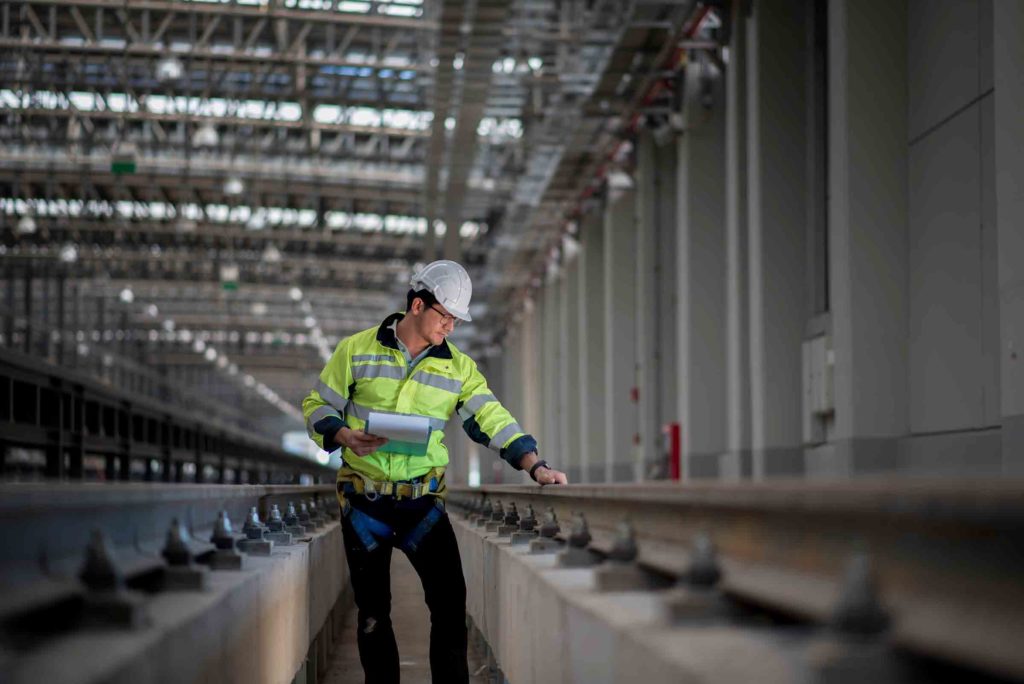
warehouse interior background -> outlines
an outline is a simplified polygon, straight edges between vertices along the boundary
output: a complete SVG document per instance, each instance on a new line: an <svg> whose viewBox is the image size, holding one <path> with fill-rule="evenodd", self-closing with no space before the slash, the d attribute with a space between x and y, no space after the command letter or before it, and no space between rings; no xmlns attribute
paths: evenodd
<svg viewBox="0 0 1024 684"><path fill-rule="evenodd" d="M40 0L0 5L0 342L6 355L194 412L323 462L306 438L298 405L339 340L402 307L411 270L437 256L463 261L474 279L473 323L456 330L451 339L480 362L496 393L575 482L635 481L679 475L684 479L844 478L865 475L1020 475L1024 470L1024 105L1021 6L997 0L699 2L588 0L284 0L188 1ZM27 444L14 429L1 431L6 476L25 479L80 469L87 479L111 475L109 460L80 446ZM452 477L475 483L519 479L451 427ZM118 464L137 480L171 478L160 458ZM177 477L203 479L202 469L187 463ZM8 425L18 409L5 397Z"/></svg>
<svg viewBox="0 0 1024 684"><path fill-rule="evenodd" d="M403 308L412 272L437 257L464 263L473 279L472 320L449 338L477 361L492 390L572 485L541 488L465 435L457 417L446 426L448 507L466 578L471 670L476 682L903 682L1024 680L1024 496L1024 3L1020 0L0 0L0 681L82 684L188 682L344 683L361 679L335 481L340 456L315 449L300 407L339 341ZM428 681L427 617L413 568L395 553L393 606L405 681Z"/></svg>

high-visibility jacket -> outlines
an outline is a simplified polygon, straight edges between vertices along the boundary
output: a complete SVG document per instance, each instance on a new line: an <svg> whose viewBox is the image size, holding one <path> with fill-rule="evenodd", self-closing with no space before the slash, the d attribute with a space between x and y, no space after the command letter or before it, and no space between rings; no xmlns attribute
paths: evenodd
<svg viewBox="0 0 1024 684"><path fill-rule="evenodd" d="M448 463L448 452L443 442L444 428L451 415L457 411L470 438L489 447L518 470L522 456L538 448L535 439L523 431L513 417L495 398L473 360L447 341L432 347L410 372L392 326L405 315L397 312L384 320L379 327L367 329L341 341L320 374L319 381L302 403L309 436L323 449L330 451L340 446L333 441L334 434L342 425L363 430L370 411L424 416L430 420L432 430L425 456L387 452L387 446L362 458L346 447L342 456L345 465L372 480L396 482L417 478Z"/></svg>

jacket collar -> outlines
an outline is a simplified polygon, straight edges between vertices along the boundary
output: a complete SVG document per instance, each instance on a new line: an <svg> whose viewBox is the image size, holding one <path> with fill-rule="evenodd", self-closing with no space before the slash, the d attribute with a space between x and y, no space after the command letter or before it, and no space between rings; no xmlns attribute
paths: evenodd
<svg viewBox="0 0 1024 684"><path fill-rule="evenodd" d="M376 338L379 343L384 346L395 350L399 350L398 340L392 327L396 322L404 318L404 313L400 312L396 312L385 318L378 328ZM453 359L452 354L449 346L446 340L438 345L431 346L426 357L433 357L445 359Z"/></svg>

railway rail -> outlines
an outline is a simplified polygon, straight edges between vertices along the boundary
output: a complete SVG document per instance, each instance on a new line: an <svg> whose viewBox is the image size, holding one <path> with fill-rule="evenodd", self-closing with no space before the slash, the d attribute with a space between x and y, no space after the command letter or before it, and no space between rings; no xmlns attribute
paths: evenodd
<svg viewBox="0 0 1024 684"><path fill-rule="evenodd" d="M492 651L496 681L621 681L628 676L648 681L887 682L1024 680L1024 499L1021 482L901 482L611 485L450 487L450 509L462 551L473 631ZM349 595L333 486L211 485L146 483L33 483L0 485L0 681L147 682L174 671L176 680L315 682L325 669ZM319 523L285 520L293 534L285 540L262 528L252 539L244 524L254 508L265 527L275 506L282 512L315 502ZM189 560L184 569L174 558L175 521L184 530Z"/></svg>
<svg viewBox="0 0 1024 684"><path fill-rule="evenodd" d="M486 526L499 502L505 516L513 503L520 514L530 505L540 526L543 513L552 510L561 526L554 540L560 554L575 544L577 565L593 563L616 586L660 593L668 604L678 600L678 587L706 588L726 603L782 621L852 638L916 658L935 667L1024 680L1024 484L1004 481L935 482L782 483L730 485L574 485L566 487L507 486L451 487L450 504L465 516L465 524L501 544L497 520ZM687 619L719 602L698 602L682 610ZM579 531L581 520L586 520L590 539ZM668 606L668 625L677 620Z"/></svg>
<svg viewBox="0 0 1024 684"><path fill-rule="evenodd" d="M312 682L325 671L347 603L347 574L340 534L338 505L332 485L208 485L141 483L25 483L0 486L0 682L63 682L67 683L193 681L242 682Z"/></svg>

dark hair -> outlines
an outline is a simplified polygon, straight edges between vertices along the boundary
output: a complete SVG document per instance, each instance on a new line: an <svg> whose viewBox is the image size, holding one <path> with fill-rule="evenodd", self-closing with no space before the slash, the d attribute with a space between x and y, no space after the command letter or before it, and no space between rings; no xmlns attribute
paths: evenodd
<svg viewBox="0 0 1024 684"><path fill-rule="evenodd" d="M437 301L433 294L425 289L417 290L410 289L407 294L407 305L406 312L411 310L413 301L417 298L423 300L425 307L430 307Z"/></svg>

